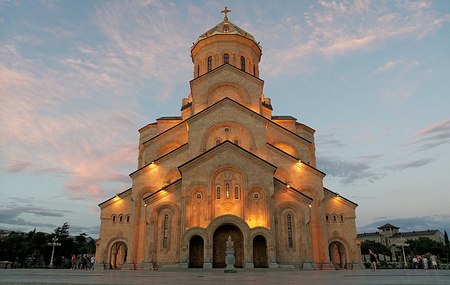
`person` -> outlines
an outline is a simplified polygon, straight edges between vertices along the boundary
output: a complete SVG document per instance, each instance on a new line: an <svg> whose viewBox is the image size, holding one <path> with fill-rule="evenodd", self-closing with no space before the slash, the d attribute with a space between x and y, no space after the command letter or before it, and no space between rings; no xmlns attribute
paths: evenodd
<svg viewBox="0 0 450 285"><path fill-rule="evenodd" d="M71 259L71 269L73 270L77 269L77 259L75 255L76 254L72 254Z"/></svg>
<svg viewBox="0 0 450 285"><path fill-rule="evenodd" d="M378 261L377 258L376 254L370 249L369 250L369 254L370 258L371 268L372 271L376 271L377 270L376 266Z"/></svg>
<svg viewBox="0 0 450 285"><path fill-rule="evenodd" d="M430 256L431 264L433 269L438 269L437 264L436 256L434 254Z"/></svg>
<svg viewBox="0 0 450 285"><path fill-rule="evenodd" d="M90 261L90 269L93 270L94 270L95 258L94 256L91 256Z"/></svg>

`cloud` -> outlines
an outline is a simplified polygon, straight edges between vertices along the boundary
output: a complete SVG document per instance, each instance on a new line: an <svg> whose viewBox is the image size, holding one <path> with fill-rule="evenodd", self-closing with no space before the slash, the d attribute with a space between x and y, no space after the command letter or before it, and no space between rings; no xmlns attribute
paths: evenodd
<svg viewBox="0 0 450 285"><path fill-rule="evenodd" d="M397 218L378 217L374 222L357 228L358 233L369 232L374 232L379 230L377 228L387 223L389 223L400 228L400 232L418 231L429 230L440 230L443 234L445 229L448 233L450 229L450 215L435 215L431 216L421 216L417 217Z"/></svg>
<svg viewBox="0 0 450 285"><path fill-rule="evenodd" d="M429 150L437 147L443 145L450 143L450 119L446 119L433 125L427 128L417 131L415 134L414 140L408 144L417 145L420 151Z"/></svg>
<svg viewBox="0 0 450 285"><path fill-rule="evenodd" d="M376 69L375 72L376 73L383 73L390 70L394 69L397 66L401 64L402 64L403 61L401 60L393 60L386 62L383 66Z"/></svg>
<svg viewBox="0 0 450 285"><path fill-rule="evenodd" d="M383 177L384 175L375 171L370 165L371 162L365 159L351 161L342 159L343 158L328 156L318 156L318 167L328 175L326 176L330 176L338 178L343 184L349 184L359 180L366 180L372 182L379 179Z"/></svg>
<svg viewBox="0 0 450 285"><path fill-rule="evenodd" d="M437 160L437 158L425 158L421 159L405 163L401 163L393 165L389 167L388 168L394 171L401 171L410 168L418 168L431 163Z"/></svg>
<svg viewBox="0 0 450 285"><path fill-rule="evenodd" d="M313 58L321 57L331 59L360 51L369 51L381 48L386 42L402 40L420 40L440 29L446 23L450 21L450 14L438 16L430 2L410 3L406 1L397 4L387 1L349 1L337 2L319 1L319 7L310 6L303 15L294 20L289 17L290 24L282 23L278 24L270 23L271 28L277 29L280 25L279 33L274 33L275 37L286 38L291 40L269 53L273 55L267 59L267 65L266 69L269 74L275 76L291 72L307 72L314 67L307 63ZM377 71L381 72L390 69L399 63L392 61Z"/></svg>

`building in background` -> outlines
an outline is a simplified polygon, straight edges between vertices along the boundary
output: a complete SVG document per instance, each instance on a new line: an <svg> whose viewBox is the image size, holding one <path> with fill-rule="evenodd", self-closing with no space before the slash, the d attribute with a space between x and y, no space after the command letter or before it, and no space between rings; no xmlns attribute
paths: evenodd
<svg viewBox="0 0 450 285"><path fill-rule="evenodd" d="M95 269L110 268L149 269L157 267L225 268L225 249L227 237L231 237L234 243L236 268L269 268L288 267L305 269L360 268L361 260L356 238L355 211L357 204L323 187L324 173L316 168L314 130L291 116L273 116L271 100L263 94L264 81L260 77L259 65L262 53L261 46L253 36L229 21L227 15L230 11L225 8L223 21L199 36L191 49L194 78L189 82L191 92L187 98L182 99L181 116L162 117L140 129L138 164L137 170L130 174L132 181L131 188L100 204L101 214L100 236L97 245Z"/></svg>

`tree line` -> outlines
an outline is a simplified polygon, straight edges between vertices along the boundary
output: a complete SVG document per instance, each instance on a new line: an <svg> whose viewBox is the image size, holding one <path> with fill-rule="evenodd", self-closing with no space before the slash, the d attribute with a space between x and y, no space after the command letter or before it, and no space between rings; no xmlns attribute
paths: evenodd
<svg viewBox="0 0 450 285"><path fill-rule="evenodd" d="M450 244L448 240L448 236L445 230L445 243L435 241L430 239L426 237L421 237L417 239L413 240L411 239L406 241L407 246L404 247L405 253L406 256L423 255L429 255L431 254L436 256L440 262L445 264L449 262L450 248ZM378 254L380 254L392 257L392 253L391 249L383 244L374 241L366 240L361 243L361 253L364 255L368 255L370 249ZM402 260L402 257L399 258Z"/></svg>
<svg viewBox="0 0 450 285"><path fill-rule="evenodd" d="M12 232L0 239L0 260L13 262L12 268L46 268L50 264L53 247L51 244L55 241L60 245L54 247L53 268L70 268L70 259L72 254L78 255L80 254L95 255L95 240L85 233L80 234L76 236L70 236L69 232L70 226L66 221L61 227L57 227L52 234L41 232L36 232L36 229L27 233L19 232Z"/></svg>

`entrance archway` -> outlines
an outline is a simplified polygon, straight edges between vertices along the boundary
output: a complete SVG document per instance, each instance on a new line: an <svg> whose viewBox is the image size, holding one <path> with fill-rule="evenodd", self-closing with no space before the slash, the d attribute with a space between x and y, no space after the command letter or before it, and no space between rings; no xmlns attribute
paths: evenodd
<svg viewBox="0 0 450 285"><path fill-rule="evenodd" d="M190 240L189 245L189 267L192 268L201 268L203 267L204 255L204 241L202 237L198 235L194 235Z"/></svg>
<svg viewBox="0 0 450 285"><path fill-rule="evenodd" d="M127 254L127 250L128 250L127 246L124 242L120 241L118 241L113 244L111 248L110 257L110 263L111 269L121 269L126 260Z"/></svg>
<svg viewBox="0 0 450 285"><path fill-rule="evenodd" d="M266 268L268 263L267 251L267 247L266 240L263 236L259 235L253 239L253 259L254 267L257 268Z"/></svg>
<svg viewBox="0 0 450 285"><path fill-rule="evenodd" d="M223 225L218 227L214 233L213 240L213 268L225 268L226 266L225 260L226 254L225 255L226 245L226 241L230 235L234 243L235 257L235 268L243 268L243 248L244 250L243 241L243 237L242 233L236 226L232 225Z"/></svg>
<svg viewBox="0 0 450 285"><path fill-rule="evenodd" d="M346 268L346 256L345 247L341 242L337 241L333 241L329 246L329 252L330 260L333 264L336 269L342 269Z"/></svg>

